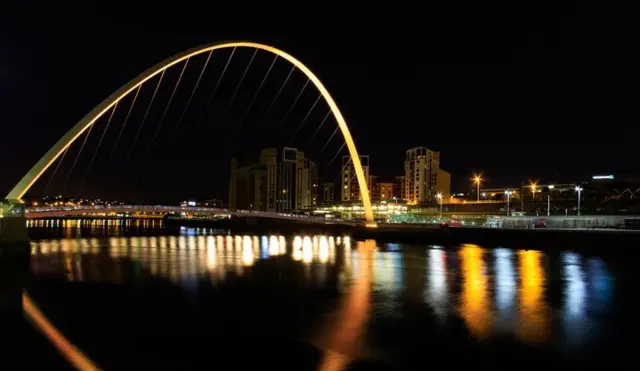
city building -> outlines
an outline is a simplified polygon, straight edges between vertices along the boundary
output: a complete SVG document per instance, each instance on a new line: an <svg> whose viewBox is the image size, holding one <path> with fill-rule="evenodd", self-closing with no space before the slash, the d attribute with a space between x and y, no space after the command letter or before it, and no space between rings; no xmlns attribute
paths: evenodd
<svg viewBox="0 0 640 371"><path fill-rule="evenodd" d="M294 148L285 147L280 150L273 148L263 149L258 157L241 163L234 157L231 162L229 189L229 207L233 209L241 209L286 212L313 206L316 202L317 176L317 167L315 163L305 158L304 153Z"/></svg>
<svg viewBox="0 0 640 371"><path fill-rule="evenodd" d="M371 199L374 201L380 201L391 200L395 197L398 198L394 194L394 182L380 182L376 180L369 186L372 190L371 195ZM370 178L375 179L372 175Z"/></svg>
<svg viewBox="0 0 640 371"><path fill-rule="evenodd" d="M451 175L449 172L439 169L437 178L436 183L436 192L441 194L445 200L450 198L451 194Z"/></svg>
<svg viewBox="0 0 640 371"><path fill-rule="evenodd" d="M408 150L406 153L405 166L405 182L404 186L405 194L405 200L412 204L428 203L435 202L435 196L438 192L444 195L450 195L450 173L440 170L440 153L423 147L417 147Z"/></svg>
<svg viewBox="0 0 640 371"><path fill-rule="evenodd" d="M406 177L404 176L397 176L394 178L393 187L393 193L394 197L398 200L406 201Z"/></svg>
<svg viewBox="0 0 640 371"><path fill-rule="evenodd" d="M341 181L341 201L348 201L361 200L362 197L355 170L350 156L343 156L340 175ZM360 159L366 180L370 191L372 190L369 185L371 181L370 178L370 172L369 167L370 165L369 156L360 156Z"/></svg>
<svg viewBox="0 0 640 371"><path fill-rule="evenodd" d="M335 183L333 182L328 182L320 185L320 194L319 192L320 203L325 204L329 204L334 202L335 200L334 196L335 188Z"/></svg>

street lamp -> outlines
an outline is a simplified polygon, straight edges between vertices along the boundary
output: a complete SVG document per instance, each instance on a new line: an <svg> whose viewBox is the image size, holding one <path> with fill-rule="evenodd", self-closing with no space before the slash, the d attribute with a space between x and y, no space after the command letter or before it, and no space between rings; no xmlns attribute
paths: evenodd
<svg viewBox="0 0 640 371"><path fill-rule="evenodd" d="M547 209L548 209L547 216L550 216L550 210L551 212L550 205L550 195L551 191L556 187L553 185L549 185L548 187L549 191L547 195L547 204L548 202Z"/></svg>
<svg viewBox="0 0 640 371"><path fill-rule="evenodd" d="M480 199L480 184L482 180L481 176L479 175L475 175L473 179L474 182L477 186L477 200L479 203Z"/></svg>
<svg viewBox="0 0 640 371"><path fill-rule="evenodd" d="M574 190L578 192L578 204L577 215L580 216L581 200L581 191L583 190L582 187L578 186L576 186Z"/></svg>
<svg viewBox="0 0 640 371"><path fill-rule="evenodd" d="M510 200L510 195L514 192L510 190L506 190L505 192L506 196L506 202L507 200L506 208L507 216L509 216Z"/></svg>
<svg viewBox="0 0 640 371"><path fill-rule="evenodd" d="M535 196L537 185L537 183L533 182L531 182L530 186L532 194L532 200L535 200Z"/></svg>
<svg viewBox="0 0 640 371"><path fill-rule="evenodd" d="M443 208L443 197L442 193L438 193L436 196L436 197L439 201L440 207L440 220L442 220Z"/></svg>

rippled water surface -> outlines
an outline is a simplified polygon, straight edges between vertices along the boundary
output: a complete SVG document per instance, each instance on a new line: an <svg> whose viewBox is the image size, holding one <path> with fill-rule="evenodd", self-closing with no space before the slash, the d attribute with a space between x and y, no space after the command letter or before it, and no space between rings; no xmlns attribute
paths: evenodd
<svg viewBox="0 0 640 371"><path fill-rule="evenodd" d="M241 366L253 360L264 366L298 369L334 369L380 365L402 370L444 363L455 366L467 363L508 368L515 362L530 364L550 362L621 362L633 353L637 328L634 300L638 287L638 268L634 262L582 255L574 250L547 252L501 248L486 248L470 244L458 246L411 245L357 241L343 235L237 235L232 232L187 228L168 230L157 224L123 225L55 223L32 226L32 294L53 322L95 361L106 367L201 367L203 362Z"/></svg>

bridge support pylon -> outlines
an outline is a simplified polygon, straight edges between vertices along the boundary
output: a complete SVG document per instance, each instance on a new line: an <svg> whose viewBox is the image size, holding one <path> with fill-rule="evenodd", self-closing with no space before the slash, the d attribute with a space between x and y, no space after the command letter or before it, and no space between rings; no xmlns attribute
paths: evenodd
<svg viewBox="0 0 640 371"><path fill-rule="evenodd" d="M0 327L22 318L22 292L26 285L29 273L30 255L30 245L27 231L25 213L25 206L20 200L0 200Z"/></svg>

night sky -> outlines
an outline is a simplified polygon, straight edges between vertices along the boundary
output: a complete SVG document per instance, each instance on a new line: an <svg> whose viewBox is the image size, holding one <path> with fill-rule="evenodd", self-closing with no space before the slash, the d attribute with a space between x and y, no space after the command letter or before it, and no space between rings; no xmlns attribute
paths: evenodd
<svg viewBox="0 0 640 371"><path fill-rule="evenodd" d="M574 180L595 173L637 172L638 119L634 109L637 84L636 42L631 42L631 24L611 11L571 2L553 5L473 2L434 6L427 2L300 2L275 5L270 2L179 2L149 7L127 3L85 1L71 7L46 2L18 1L2 3L0 30L0 190L6 192L73 125L104 98L143 70L184 49L214 41L253 40L278 46L305 62L324 82L344 113L361 154L371 155L371 172L384 178L402 174L405 150L418 145L442 151L442 167L452 173L454 189L467 189L471 173L483 172L488 187L519 184L521 180ZM182 121L180 117L206 59L206 54L190 61L149 156L145 154L183 65L168 70L130 157L126 159L158 80L151 80L141 90L117 146L116 140L134 96L124 100L114 115L94 162L90 162L107 121L105 116L96 125L75 165L74 161L83 137L70 149L53 178L48 170L30 194L58 193L154 201L172 201L188 197L226 197L229 158L233 152L249 152L263 147L289 144L299 147L320 163L322 173L327 181L337 177L339 159L326 167L342 143L339 134L321 151L336 126L329 119L310 143L312 135L329 108L320 100L294 139L293 134L319 95L310 84L283 123L283 118L306 81L302 74L295 71L268 116L268 108L291 68L286 61L277 61L249 112L245 111L274 57L259 51L232 102L232 96L254 51L240 48L234 55L210 106L206 106L231 51L215 51Z"/></svg>

